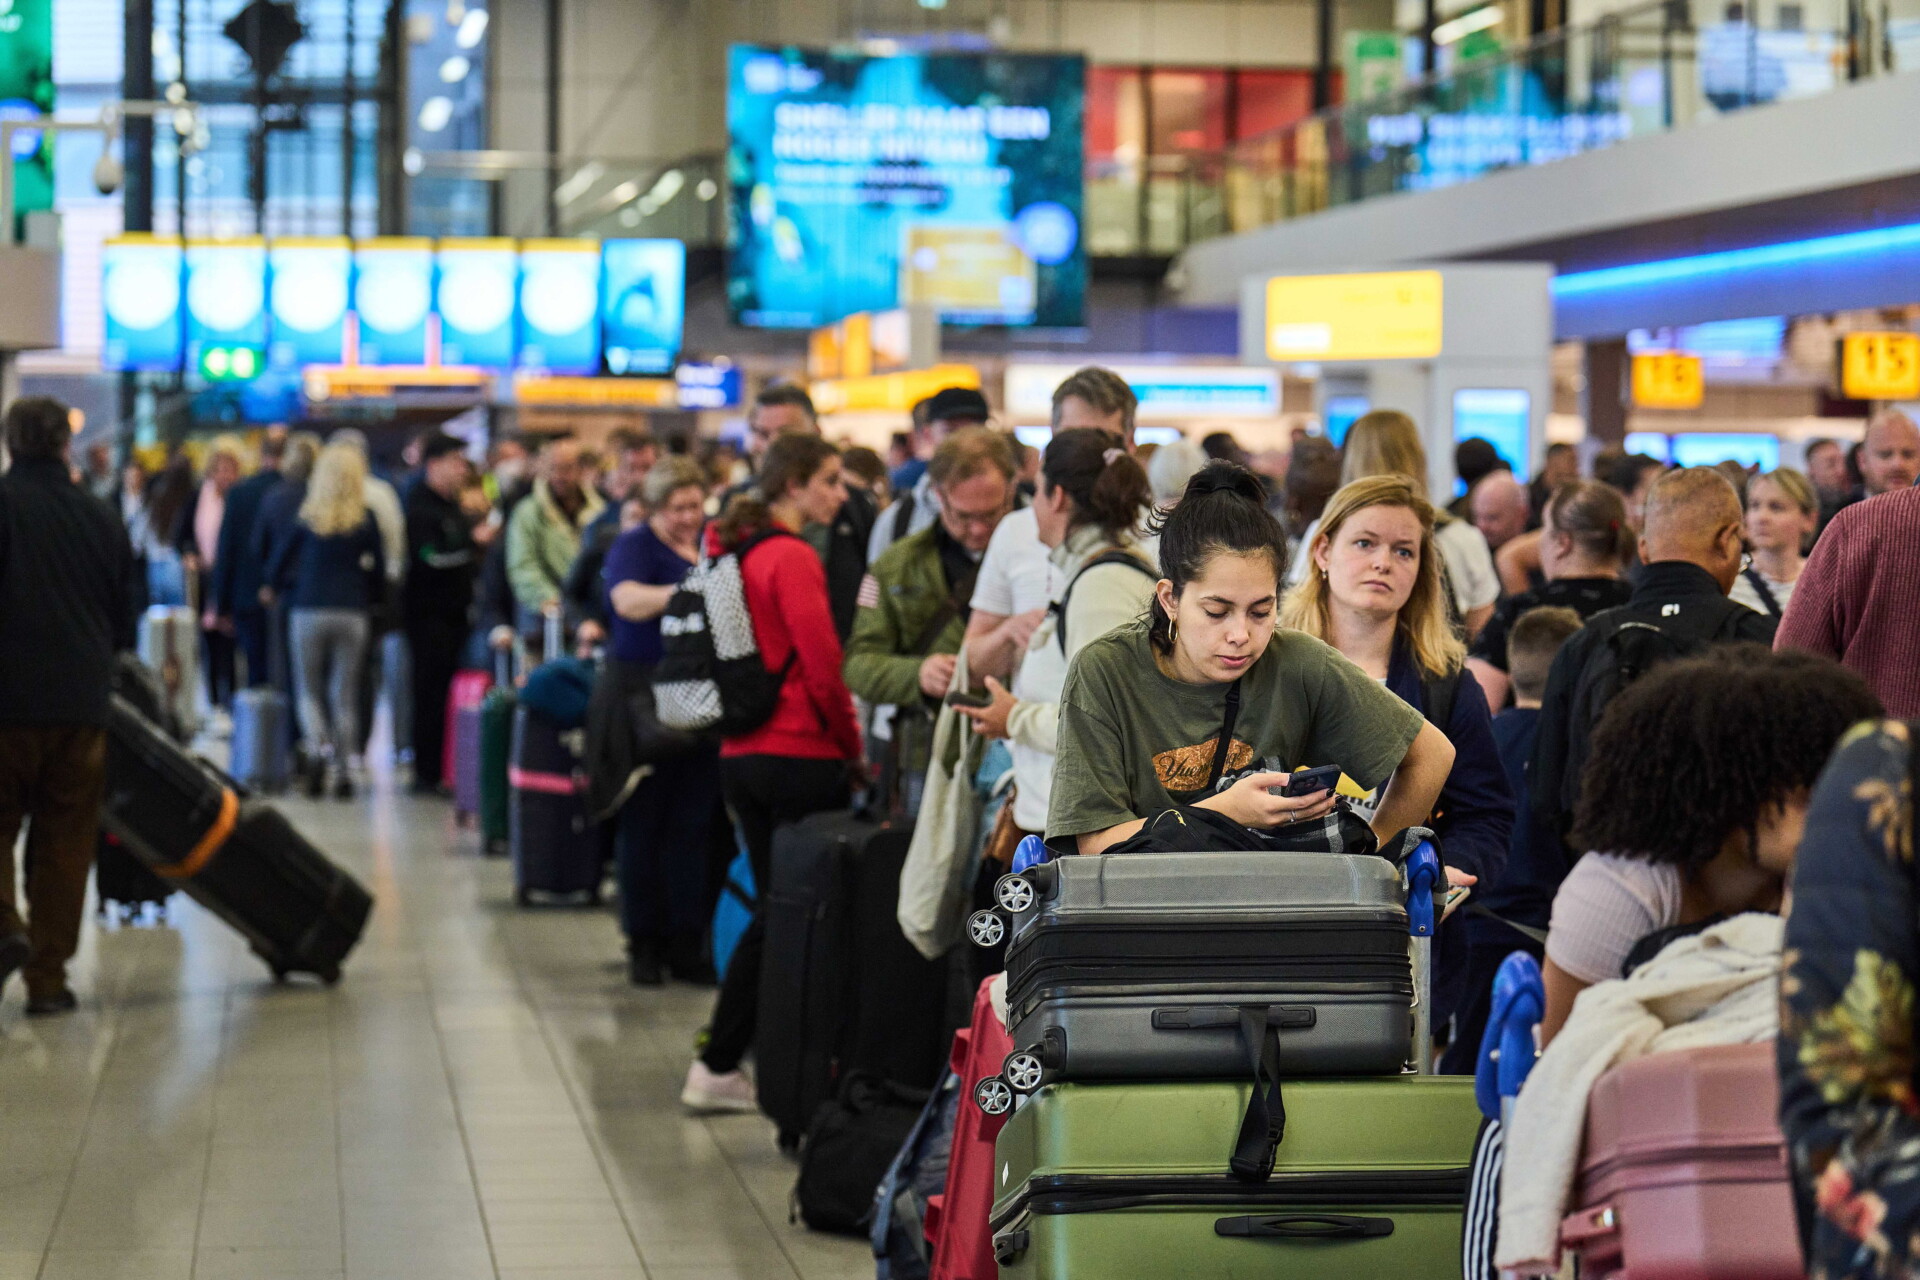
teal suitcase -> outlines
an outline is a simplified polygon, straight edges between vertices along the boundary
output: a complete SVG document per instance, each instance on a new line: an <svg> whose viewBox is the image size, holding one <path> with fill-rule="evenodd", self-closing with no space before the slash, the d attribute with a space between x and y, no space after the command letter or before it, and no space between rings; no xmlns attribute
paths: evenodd
<svg viewBox="0 0 1920 1280"><path fill-rule="evenodd" d="M1472 1078L1407 1075L1366 1079L1291 1080L1285 1083L1286 1126L1269 1179L1243 1182L1226 1172L1253 1084L1195 1082L1062 1084L1044 1087L1010 1118L996 1143L996 1184L991 1224L1002 1280L1119 1280L1123 1277L1190 1277L1211 1280L1328 1280L1455 1280L1460 1275L1462 1222L1471 1156L1480 1121Z"/></svg>

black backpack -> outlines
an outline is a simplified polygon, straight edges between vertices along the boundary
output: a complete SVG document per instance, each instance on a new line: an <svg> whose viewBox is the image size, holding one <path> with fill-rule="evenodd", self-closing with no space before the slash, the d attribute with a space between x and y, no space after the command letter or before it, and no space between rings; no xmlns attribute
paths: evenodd
<svg viewBox="0 0 1920 1280"><path fill-rule="evenodd" d="M724 737L745 734L765 723L777 708L781 688L797 657L797 647L780 671L768 671L759 650L745 596L741 567L746 555L771 538L796 536L783 530L767 530L753 535L729 552L701 559L674 592L660 620L664 654L652 677L658 719L666 728L687 733L714 732Z"/></svg>
<svg viewBox="0 0 1920 1280"><path fill-rule="evenodd" d="M813 1230L863 1236L873 1224L878 1190L919 1119L929 1092L909 1088L857 1070L844 1077L837 1097L821 1104L810 1122L801 1150L799 1171L791 1208Z"/></svg>
<svg viewBox="0 0 1920 1280"><path fill-rule="evenodd" d="M1569 710L1566 765L1561 776L1561 802L1567 814L1576 808L1582 774L1591 752L1592 737L1608 704L1621 692L1659 664L1699 653L1713 642L1735 639L1740 618L1751 611L1741 604L1722 600L1719 615L1706 629L1693 624L1682 629L1662 625L1664 619L1650 612L1626 609L1616 611L1606 635L1591 651L1574 684Z"/></svg>
<svg viewBox="0 0 1920 1280"><path fill-rule="evenodd" d="M1157 581L1159 577L1158 570L1150 566L1136 554L1120 548L1110 548L1086 561L1067 583L1061 599L1049 607L1055 618L1055 637L1063 654L1067 653L1065 635L1069 605L1074 588L1085 573L1103 565L1125 565Z"/></svg>

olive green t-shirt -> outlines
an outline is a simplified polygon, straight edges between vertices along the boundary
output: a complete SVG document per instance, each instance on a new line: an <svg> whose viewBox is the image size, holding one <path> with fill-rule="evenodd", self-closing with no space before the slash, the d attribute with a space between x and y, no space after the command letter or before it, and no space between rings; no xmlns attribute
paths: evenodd
<svg viewBox="0 0 1920 1280"><path fill-rule="evenodd" d="M1119 627L1083 647L1072 661L1061 698L1055 771L1047 828L1050 842L1104 829L1205 798L1225 711L1228 684L1188 684L1163 674L1153 658L1145 619ZM1367 791L1387 781L1424 725L1423 716L1333 648L1302 632L1278 628L1264 653L1242 676L1240 705L1221 782L1258 770L1284 771L1335 764Z"/></svg>

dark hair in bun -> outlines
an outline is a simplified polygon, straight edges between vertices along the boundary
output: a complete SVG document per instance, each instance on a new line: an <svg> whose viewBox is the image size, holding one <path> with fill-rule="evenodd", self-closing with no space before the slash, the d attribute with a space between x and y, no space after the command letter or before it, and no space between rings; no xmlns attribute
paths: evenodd
<svg viewBox="0 0 1920 1280"><path fill-rule="evenodd" d="M1201 574L1215 555L1265 553L1272 563L1277 588L1285 560L1285 532L1266 508L1267 492L1261 480L1246 467L1220 459L1209 464L1191 478L1179 503L1155 519L1162 571L1177 598L1189 581ZM1171 620L1155 598L1150 609L1150 640L1161 653L1171 653L1173 646Z"/></svg>
<svg viewBox="0 0 1920 1280"><path fill-rule="evenodd" d="M1152 506L1152 493L1145 472L1134 458L1126 453L1120 437L1098 429L1078 428L1055 432L1045 451L1041 472L1049 489L1065 489L1073 503L1072 527L1097 524L1110 540L1117 541L1137 526L1143 511Z"/></svg>

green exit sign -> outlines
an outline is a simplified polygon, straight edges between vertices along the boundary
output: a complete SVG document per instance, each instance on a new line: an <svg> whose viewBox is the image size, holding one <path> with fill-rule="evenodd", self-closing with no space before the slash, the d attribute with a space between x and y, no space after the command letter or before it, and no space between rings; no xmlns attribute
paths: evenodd
<svg viewBox="0 0 1920 1280"><path fill-rule="evenodd" d="M263 355L259 347L244 346L208 346L200 353L199 371L204 378L212 382L248 380L257 376L263 368Z"/></svg>
<svg viewBox="0 0 1920 1280"><path fill-rule="evenodd" d="M51 114L55 105L52 70L52 0L0 0L0 118L30 118ZM53 180L50 137L35 131L17 131L14 137L15 190L16 209L21 212L53 208Z"/></svg>

